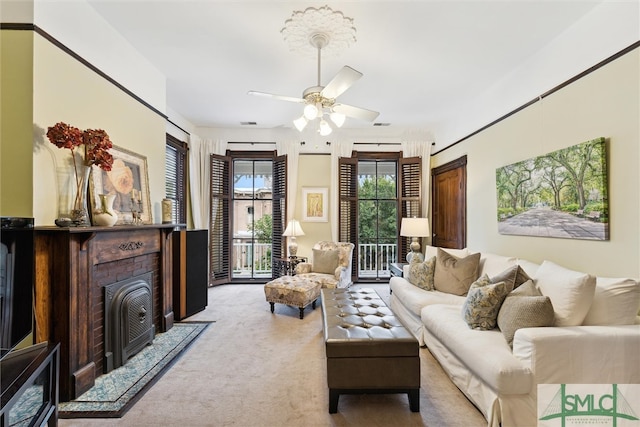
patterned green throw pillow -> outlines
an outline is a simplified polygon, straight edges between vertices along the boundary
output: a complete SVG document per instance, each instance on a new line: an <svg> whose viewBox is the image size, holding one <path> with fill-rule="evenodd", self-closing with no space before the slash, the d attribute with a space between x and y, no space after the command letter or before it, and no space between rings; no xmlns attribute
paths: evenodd
<svg viewBox="0 0 640 427"><path fill-rule="evenodd" d="M471 329L486 330L490 330L495 328L497 324L497 317L502 304L511 289L505 282L492 283L488 276L484 274L470 286L465 302L462 308L462 314L465 321Z"/></svg>
<svg viewBox="0 0 640 427"><path fill-rule="evenodd" d="M412 257L409 269L409 282L414 285L422 289L430 291L434 290L434 274L436 259L436 257L431 257L423 262L417 257Z"/></svg>

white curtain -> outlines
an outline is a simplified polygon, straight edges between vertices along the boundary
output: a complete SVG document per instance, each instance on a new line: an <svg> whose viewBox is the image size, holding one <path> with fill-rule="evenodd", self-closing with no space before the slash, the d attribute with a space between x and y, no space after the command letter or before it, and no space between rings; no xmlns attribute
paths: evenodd
<svg viewBox="0 0 640 427"><path fill-rule="evenodd" d="M287 155L287 209L285 221L285 227L290 220L294 219L297 195L298 168L299 162L300 144L299 139L290 139L280 142L276 142L277 155Z"/></svg>
<svg viewBox="0 0 640 427"><path fill-rule="evenodd" d="M407 132L402 139L402 149L404 157L421 157L422 161L422 187L423 189L421 209L423 217L428 217L430 186L430 156L433 138L430 134L418 132Z"/></svg>
<svg viewBox="0 0 640 427"><path fill-rule="evenodd" d="M191 133L189 143L190 147L189 152L190 195L192 218L195 229L209 229L210 199L210 155L215 154L224 155L228 144L224 141L204 140Z"/></svg>
<svg viewBox="0 0 640 427"><path fill-rule="evenodd" d="M330 200L331 200L329 213L331 226L332 240L337 242L339 235L339 219L338 215L339 201L339 196L338 192L339 188L339 157L351 157L353 146L353 141L347 141L339 140L331 142L331 179Z"/></svg>

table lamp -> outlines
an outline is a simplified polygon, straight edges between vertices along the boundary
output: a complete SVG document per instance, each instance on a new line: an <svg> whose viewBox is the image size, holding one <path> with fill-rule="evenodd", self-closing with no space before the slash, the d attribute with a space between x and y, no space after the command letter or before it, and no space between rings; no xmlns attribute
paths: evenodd
<svg viewBox="0 0 640 427"><path fill-rule="evenodd" d="M290 258L297 258L297 253L298 245L296 241L296 236L300 236L305 235L298 220L293 219L289 221L289 222L283 234L286 237L290 237L288 249Z"/></svg>
<svg viewBox="0 0 640 427"><path fill-rule="evenodd" d="M400 235L404 237L411 237L412 239L410 246L411 252L408 253L406 259L409 264L414 256L418 256L421 260L425 259L420 251L420 244L418 240L419 237L429 237L429 225L428 218L413 218L402 218Z"/></svg>

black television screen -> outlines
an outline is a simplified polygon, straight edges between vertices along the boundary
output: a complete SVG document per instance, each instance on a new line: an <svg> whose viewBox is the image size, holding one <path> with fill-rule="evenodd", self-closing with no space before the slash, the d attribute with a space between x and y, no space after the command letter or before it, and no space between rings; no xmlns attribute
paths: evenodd
<svg viewBox="0 0 640 427"><path fill-rule="evenodd" d="M0 358L2 358L27 337L31 334L33 326L33 297L34 275L34 223L32 218L2 217L0 221Z"/></svg>

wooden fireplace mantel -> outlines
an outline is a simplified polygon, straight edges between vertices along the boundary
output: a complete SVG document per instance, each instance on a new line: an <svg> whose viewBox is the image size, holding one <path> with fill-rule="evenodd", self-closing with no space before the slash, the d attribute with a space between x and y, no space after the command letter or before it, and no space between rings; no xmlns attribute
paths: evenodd
<svg viewBox="0 0 640 427"><path fill-rule="evenodd" d="M153 271L156 288L154 298L157 302L155 307L156 331L166 331L172 327L174 318L172 295L172 240L171 235L174 230L185 228L185 224L154 224L138 226L93 227L35 227L35 342L60 342L60 401L67 401L76 398L93 386L97 377L102 374L100 367L103 348L102 344L103 314L100 303L104 298L102 289L106 284L148 272Z"/></svg>

